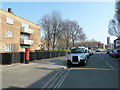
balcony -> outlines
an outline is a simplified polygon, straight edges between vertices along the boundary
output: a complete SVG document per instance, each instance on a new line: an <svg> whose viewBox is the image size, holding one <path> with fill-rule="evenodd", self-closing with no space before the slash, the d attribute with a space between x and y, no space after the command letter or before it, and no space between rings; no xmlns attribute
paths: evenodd
<svg viewBox="0 0 120 90"><path fill-rule="evenodd" d="M26 27L22 27L21 30L21 32L31 34L35 33L33 32L35 31L31 29Z"/></svg>
<svg viewBox="0 0 120 90"><path fill-rule="evenodd" d="M33 40L21 39L20 44L31 45L33 44Z"/></svg>

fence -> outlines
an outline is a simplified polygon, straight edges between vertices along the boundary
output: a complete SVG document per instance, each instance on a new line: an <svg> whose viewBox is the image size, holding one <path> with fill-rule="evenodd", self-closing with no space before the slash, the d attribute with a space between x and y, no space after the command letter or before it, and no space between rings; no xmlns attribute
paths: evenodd
<svg viewBox="0 0 120 90"><path fill-rule="evenodd" d="M24 52L20 52L18 53L0 53L0 64L5 64L20 63L24 63L25 59L25 53ZM45 52L39 51L35 51L37 52L30 52L30 61L38 60L43 59L51 58L63 56L67 55L67 52L65 51L43 51Z"/></svg>

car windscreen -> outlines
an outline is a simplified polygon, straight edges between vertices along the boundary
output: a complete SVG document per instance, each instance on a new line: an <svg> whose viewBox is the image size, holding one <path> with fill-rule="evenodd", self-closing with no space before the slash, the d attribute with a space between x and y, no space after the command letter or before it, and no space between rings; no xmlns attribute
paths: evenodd
<svg viewBox="0 0 120 90"><path fill-rule="evenodd" d="M84 53L85 52L83 48L74 48L76 49L71 49L71 53Z"/></svg>

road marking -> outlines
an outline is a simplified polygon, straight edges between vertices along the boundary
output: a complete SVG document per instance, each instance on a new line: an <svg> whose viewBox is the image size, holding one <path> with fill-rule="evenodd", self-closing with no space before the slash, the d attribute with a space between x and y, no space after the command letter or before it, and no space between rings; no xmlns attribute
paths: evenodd
<svg viewBox="0 0 120 90"><path fill-rule="evenodd" d="M106 61L105 62L110 68L115 69L115 68Z"/></svg>
<svg viewBox="0 0 120 90"><path fill-rule="evenodd" d="M101 58L100 56L101 60L105 60L104 59L101 55Z"/></svg>
<svg viewBox="0 0 120 90"><path fill-rule="evenodd" d="M102 55L100 55L101 60L105 61L104 60L104 57L103 59Z"/></svg>
<svg viewBox="0 0 120 90"><path fill-rule="evenodd" d="M54 76L49 80L51 81L49 81L41 88L46 88L57 76L61 73L57 73L58 74L54 74L56 75Z"/></svg>
<svg viewBox="0 0 120 90"><path fill-rule="evenodd" d="M55 87L57 90L59 88L65 79L68 75L68 74L70 71L71 70L67 70L66 72L59 81Z"/></svg>
<svg viewBox="0 0 120 90"><path fill-rule="evenodd" d="M106 61L104 59L101 54L100 56L101 60L105 61L105 62L111 69L115 70L115 68L110 64Z"/></svg>

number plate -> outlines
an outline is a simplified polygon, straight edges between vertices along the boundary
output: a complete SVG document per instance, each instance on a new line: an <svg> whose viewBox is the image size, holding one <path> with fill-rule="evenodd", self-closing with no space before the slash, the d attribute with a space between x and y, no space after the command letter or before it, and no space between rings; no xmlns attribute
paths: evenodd
<svg viewBox="0 0 120 90"><path fill-rule="evenodd" d="M72 62L72 64L79 64L79 62Z"/></svg>

